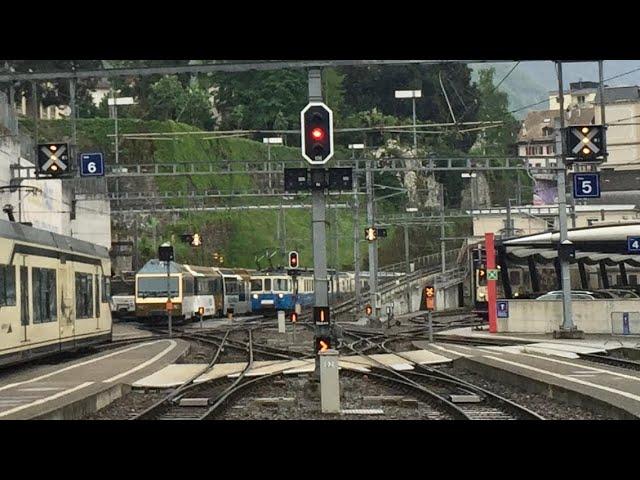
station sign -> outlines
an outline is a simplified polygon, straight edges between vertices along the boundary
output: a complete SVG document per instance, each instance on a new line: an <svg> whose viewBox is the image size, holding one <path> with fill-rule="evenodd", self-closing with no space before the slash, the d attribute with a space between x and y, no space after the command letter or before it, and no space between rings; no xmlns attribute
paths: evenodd
<svg viewBox="0 0 640 480"><path fill-rule="evenodd" d="M627 239L627 247L628 253L640 253L640 236L628 236Z"/></svg>
<svg viewBox="0 0 640 480"><path fill-rule="evenodd" d="M573 197L577 199L584 198L601 198L600 183L600 177L599 173L577 173L573 175Z"/></svg>
<svg viewBox="0 0 640 480"><path fill-rule="evenodd" d="M508 318L509 316L509 306L508 301L500 300L498 301L497 302L497 317L500 318Z"/></svg>
<svg viewBox="0 0 640 480"><path fill-rule="evenodd" d="M80 169L79 167L81 177L94 176L104 176L104 159L102 153L97 152L95 153L81 153L79 157Z"/></svg>

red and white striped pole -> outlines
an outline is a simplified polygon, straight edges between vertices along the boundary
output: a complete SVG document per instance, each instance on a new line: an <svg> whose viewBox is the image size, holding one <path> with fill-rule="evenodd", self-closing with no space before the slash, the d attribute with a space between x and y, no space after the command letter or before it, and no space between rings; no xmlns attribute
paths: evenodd
<svg viewBox="0 0 640 480"><path fill-rule="evenodd" d="M485 246L487 258L487 302L489 326L489 333L497 333L497 322L496 289L496 280L489 279L489 271L496 269L494 238L494 233L485 233Z"/></svg>

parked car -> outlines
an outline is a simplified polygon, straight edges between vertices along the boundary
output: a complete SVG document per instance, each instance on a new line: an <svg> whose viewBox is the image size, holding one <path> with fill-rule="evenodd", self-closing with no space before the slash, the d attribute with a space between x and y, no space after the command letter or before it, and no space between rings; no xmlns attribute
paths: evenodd
<svg viewBox="0 0 640 480"><path fill-rule="evenodd" d="M572 291L571 296L572 300L593 300L597 298L594 292L586 291ZM542 300L546 301L555 300L562 300L562 291L551 291L537 298L536 300Z"/></svg>
<svg viewBox="0 0 640 480"><path fill-rule="evenodd" d="M611 295L611 298L640 298L640 296L631 290L623 289L605 289L601 290L598 290L598 292L603 292Z"/></svg>

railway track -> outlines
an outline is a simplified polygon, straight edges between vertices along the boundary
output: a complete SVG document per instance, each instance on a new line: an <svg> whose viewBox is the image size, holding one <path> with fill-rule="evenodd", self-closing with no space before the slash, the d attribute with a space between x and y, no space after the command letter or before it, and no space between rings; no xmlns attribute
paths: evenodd
<svg viewBox="0 0 640 480"><path fill-rule="evenodd" d="M411 360L390 349L386 344L391 341L404 338L400 335L391 338L381 335L374 335L365 337L349 332L345 332L356 339L352 342L345 345L347 349L375 364L381 372L372 372L374 376L388 382L397 384L404 390L408 389L431 401L442 409L444 413L455 419L476 420L543 420L541 416L521 405L481 387L472 384L453 375L425 365L415 365L415 371L409 371L399 372L373 359L367 352L377 350L397 355L409 361Z"/></svg>
<svg viewBox="0 0 640 480"><path fill-rule="evenodd" d="M640 361L622 358L608 355L600 354L590 354L578 353L579 357L590 362L599 363L623 368L637 371L640 370Z"/></svg>

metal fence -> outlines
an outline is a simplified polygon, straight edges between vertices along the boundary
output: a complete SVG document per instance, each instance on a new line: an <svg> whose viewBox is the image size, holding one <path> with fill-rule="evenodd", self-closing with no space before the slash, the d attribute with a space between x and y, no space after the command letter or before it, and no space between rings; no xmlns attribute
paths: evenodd
<svg viewBox="0 0 640 480"><path fill-rule="evenodd" d="M10 132L10 135L18 135L18 121L15 113L9 103L7 95L0 91L0 125Z"/></svg>

